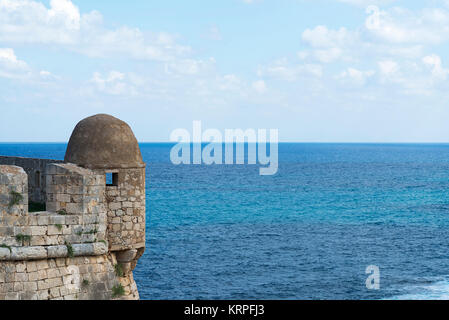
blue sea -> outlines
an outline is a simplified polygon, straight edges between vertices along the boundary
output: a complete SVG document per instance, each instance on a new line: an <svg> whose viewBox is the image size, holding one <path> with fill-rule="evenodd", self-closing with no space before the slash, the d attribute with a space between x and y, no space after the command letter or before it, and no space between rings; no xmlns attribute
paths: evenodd
<svg viewBox="0 0 449 320"><path fill-rule="evenodd" d="M449 144L279 144L279 173L274 176L259 176L259 165L222 165L218 166L190 165L174 166L169 159L171 144L141 144L142 154L147 165L147 249L135 270L135 276L142 299L449 299ZM64 159L66 144L0 144L0 155ZM370 264L380 268L380 290L366 289L366 269Z"/></svg>

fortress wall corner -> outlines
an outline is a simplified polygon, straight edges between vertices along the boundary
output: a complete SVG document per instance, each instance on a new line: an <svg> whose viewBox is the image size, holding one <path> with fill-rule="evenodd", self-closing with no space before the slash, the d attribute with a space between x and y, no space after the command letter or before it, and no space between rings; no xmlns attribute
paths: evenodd
<svg viewBox="0 0 449 320"><path fill-rule="evenodd" d="M95 170L103 175L112 171L116 176L115 184L106 186L106 202L107 210L108 230L107 235L111 251L119 251L136 249L139 250L145 248L145 168L122 168L114 170Z"/></svg>
<svg viewBox="0 0 449 320"><path fill-rule="evenodd" d="M107 243L107 212L105 198L105 178L102 174L70 164L47 164L45 171L47 207L48 211L42 212L28 213L28 176L22 168L11 166L0 166L0 211L1 215L0 238L0 300L71 299L138 299L139 295L133 276L129 258L136 259L138 252L130 256L109 251ZM12 192L16 192L17 201L11 202Z"/></svg>

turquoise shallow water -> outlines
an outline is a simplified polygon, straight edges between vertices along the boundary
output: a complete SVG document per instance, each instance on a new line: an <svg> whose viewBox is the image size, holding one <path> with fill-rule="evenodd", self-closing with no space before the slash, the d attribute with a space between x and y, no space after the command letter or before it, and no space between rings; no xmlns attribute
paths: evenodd
<svg viewBox="0 0 449 320"><path fill-rule="evenodd" d="M134 272L142 299L420 299L449 297L449 198L449 144L280 144L279 149L279 173L275 176L261 177L257 166L173 166L169 160L171 144L141 144L142 154L147 164L147 250ZM65 144L0 144L0 154L61 159L65 152ZM380 290L368 290L365 286L367 265L379 265L381 276Z"/></svg>

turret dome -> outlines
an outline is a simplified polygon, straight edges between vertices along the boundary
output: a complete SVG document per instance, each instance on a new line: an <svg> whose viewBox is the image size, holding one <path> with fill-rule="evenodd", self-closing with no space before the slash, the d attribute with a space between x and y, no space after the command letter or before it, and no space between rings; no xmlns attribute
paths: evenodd
<svg viewBox="0 0 449 320"><path fill-rule="evenodd" d="M134 168L145 167L137 140L128 124L112 116L105 114L99 114L87 118L79 122L76 126L69 141L65 157L65 162L69 163L73 163L80 166L92 169Z"/></svg>

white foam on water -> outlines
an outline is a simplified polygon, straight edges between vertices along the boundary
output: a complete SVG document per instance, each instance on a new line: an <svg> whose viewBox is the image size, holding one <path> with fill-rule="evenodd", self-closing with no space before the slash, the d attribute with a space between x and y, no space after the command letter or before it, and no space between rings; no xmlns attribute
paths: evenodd
<svg viewBox="0 0 449 320"><path fill-rule="evenodd" d="M408 292L403 294L394 296L390 298L386 298L386 300L449 300L449 280L440 280L427 285L408 286L402 289Z"/></svg>

